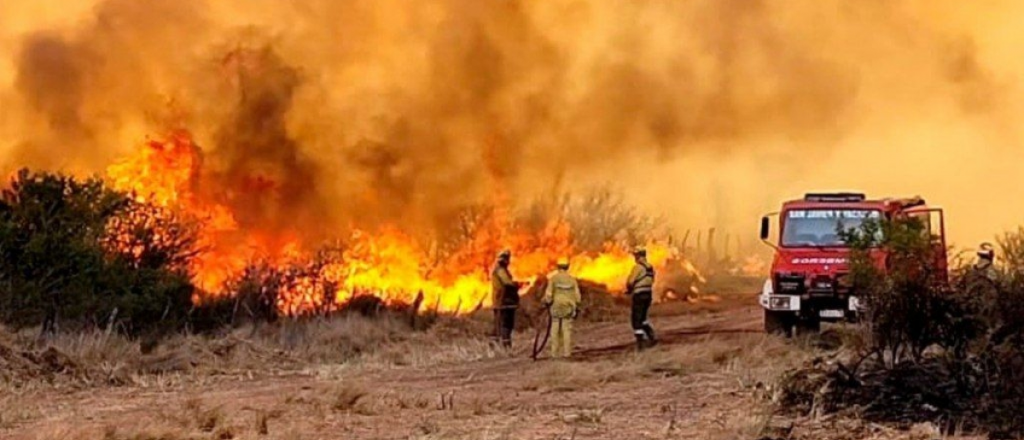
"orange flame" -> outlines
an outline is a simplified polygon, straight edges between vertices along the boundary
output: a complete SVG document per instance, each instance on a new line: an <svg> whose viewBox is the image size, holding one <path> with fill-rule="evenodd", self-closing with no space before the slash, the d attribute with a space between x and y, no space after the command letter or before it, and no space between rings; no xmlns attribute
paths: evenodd
<svg viewBox="0 0 1024 440"><path fill-rule="evenodd" d="M376 231L353 231L341 255L291 279L277 294L276 310L288 316L339 307L358 295L373 295L388 303L414 303L419 296L421 307L448 313L464 313L491 306L489 271L496 251L509 248L514 254L512 270L515 275L531 279L550 270L558 256L570 256L572 274L581 278L606 285L613 291L621 291L635 261L626 247L609 244L599 253L583 253L572 250L570 225L555 220L538 233L528 233L514 228L504 212L498 212L454 250L440 258L397 228L386 227ZM147 141L141 151L106 169L108 182L115 189L131 193L138 200L184 212L200 224L197 240L201 251L192 264L191 271L198 291L193 300L198 303L230 295L225 283L241 274L249 263L258 260L283 267L299 263L310 254L295 236L274 236L241 229L230 208L200 193L202 162L201 151L186 131L175 131L164 139ZM648 243L649 260L656 268L663 268L672 261L680 261L682 271L696 275L703 282L697 270L672 247L657 243Z"/></svg>

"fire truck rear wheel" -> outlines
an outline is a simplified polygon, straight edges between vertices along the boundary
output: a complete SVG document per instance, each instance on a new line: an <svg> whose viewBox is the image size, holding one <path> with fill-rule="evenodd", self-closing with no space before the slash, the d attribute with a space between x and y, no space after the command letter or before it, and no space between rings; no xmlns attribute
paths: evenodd
<svg viewBox="0 0 1024 440"><path fill-rule="evenodd" d="M764 312L764 328L766 333L771 334L785 336L787 337L791 335L793 328L795 317L792 313L766 310Z"/></svg>

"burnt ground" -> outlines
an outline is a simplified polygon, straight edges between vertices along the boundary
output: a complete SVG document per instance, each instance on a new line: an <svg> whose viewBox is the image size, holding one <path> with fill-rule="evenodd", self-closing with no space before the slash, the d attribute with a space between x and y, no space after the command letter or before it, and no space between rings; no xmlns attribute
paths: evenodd
<svg viewBox="0 0 1024 440"><path fill-rule="evenodd" d="M581 324L576 332L576 354L572 361L529 360L533 334L519 334L513 356L494 352L484 344L456 340L445 350L420 350L408 345L345 364L314 364L303 368L170 378L158 376L141 378L129 386L76 388L36 386L23 389L0 418L0 438L12 440L71 439L439 439L759 439L773 422L770 399L777 393L775 378L814 355L811 349L761 333L760 311L750 296L729 297L714 306L673 305L657 307L653 320L663 343L649 351L636 355L628 325L622 322Z"/></svg>

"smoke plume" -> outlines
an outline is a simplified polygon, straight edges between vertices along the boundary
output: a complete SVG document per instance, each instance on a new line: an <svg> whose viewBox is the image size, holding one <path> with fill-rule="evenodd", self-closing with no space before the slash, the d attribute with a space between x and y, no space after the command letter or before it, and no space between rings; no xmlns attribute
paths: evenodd
<svg viewBox="0 0 1024 440"><path fill-rule="evenodd" d="M1 1L0 11L0 167L31 166L94 173L139 145L146 136L181 128L191 131L204 150L202 189L232 207L244 226L326 232L335 226L392 223L423 229L439 228L463 207L503 195L520 204L540 194L608 183L622 189L628 198L680 227L715 225L754 235L757 215L809 190L858 189L880 196L919 194L947 208L948 230L963 245L1016 225L1024 215L1024 175L1015 169L1021 154L1018 78L1024 71L1017 44L1021 31L1013 20L1024 8L1011 1L984 7L953 1L703 1L589 2L566 0L539 2L454 0L400 1L132 0Z"/></svg>

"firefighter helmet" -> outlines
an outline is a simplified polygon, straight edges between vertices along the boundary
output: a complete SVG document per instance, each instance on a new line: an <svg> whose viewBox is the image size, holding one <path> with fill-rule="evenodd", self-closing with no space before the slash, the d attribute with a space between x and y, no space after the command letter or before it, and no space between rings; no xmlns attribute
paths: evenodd
<svg viewBox="0 0 1024 440"><path fill-rule="evenodd" d="M979 257L990 259L994 259L995 253L994 247L992 244L985 242L987 243L983 243L979 246L978 253Z"/></svg>
<svg viewBox="0 0 1024 440"><path fill-rule="evenodd" d="M568 269L570 264L569 259L570 258L565 257L561 257L557 259L556 266L560 269L564 269L562 270Z"/></svg>
<svg viewBox="0 0 1024 440"><path fill-rule="evenodd" d="M647 251L645 247L641 246L638 246L633 249L633 255L636 257L646 257L647 255Z"/></svg>
<svg viewBox="0 0 1024 440"><path fill-rule="evenodd" d="M507 249L503 249L498 253L497 258L499 260L509 260L511 257L511 251Z"/></svg>

